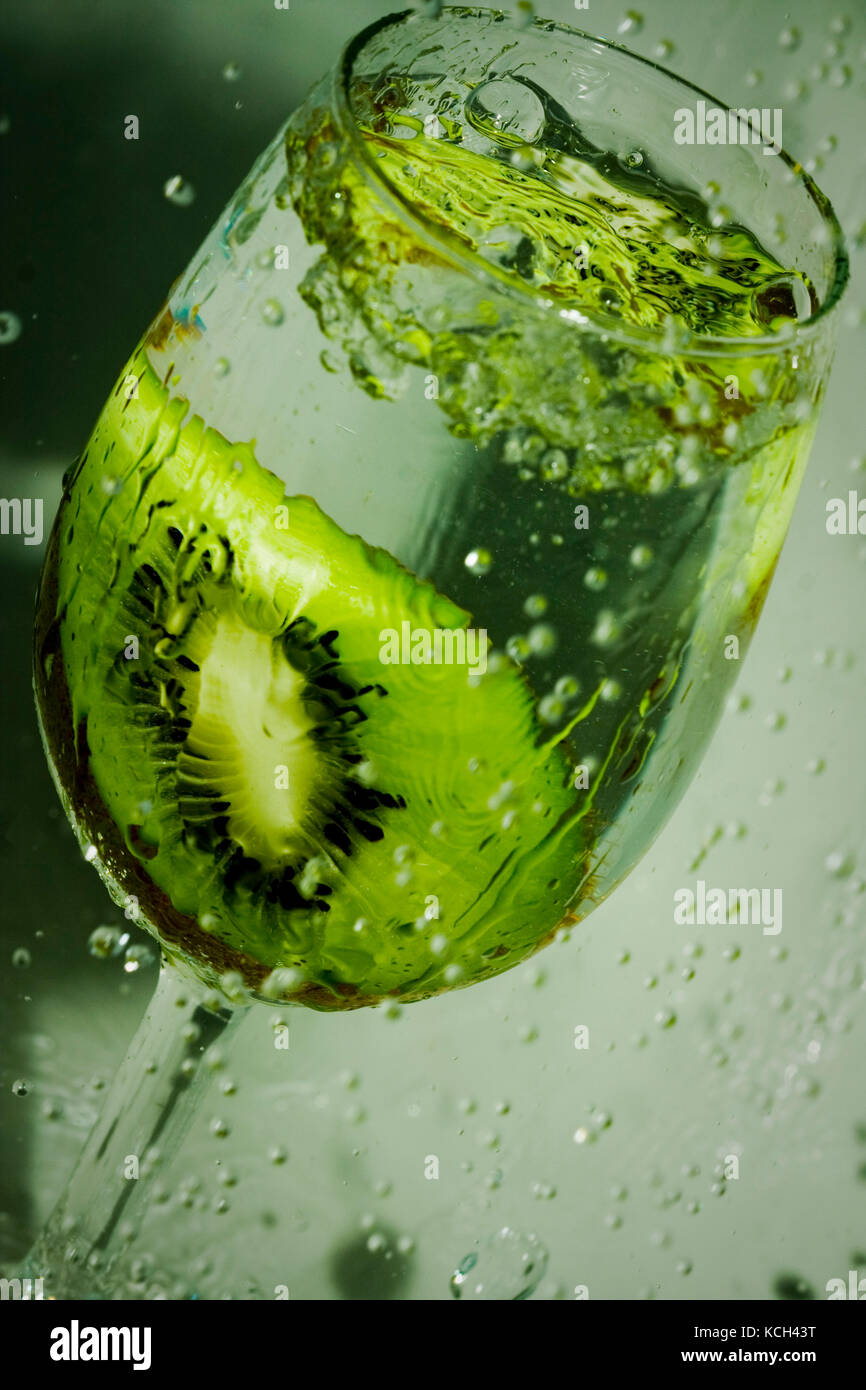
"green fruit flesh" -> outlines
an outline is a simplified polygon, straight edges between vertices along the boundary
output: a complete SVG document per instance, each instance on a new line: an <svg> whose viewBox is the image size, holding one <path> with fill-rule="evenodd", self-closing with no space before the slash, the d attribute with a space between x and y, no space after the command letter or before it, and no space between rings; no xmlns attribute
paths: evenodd
<svg viewBox="0 0 866 1390"><path fill-rule="evenodd" d="M71 813L85 837L96 823L96 802L123 835L125 848L110 868L115 889L129 862L191 928L179 946L202 967L202 934L236 955L242 973L255 990L279 966L296 972L281 994L328 1009L376 1002L387 994L411 1000L486 977L522 959L557 930L581 875L581 850L566 761L557 746L540 743L530 689L510 662L470 680L467 665L382 665L382 632L409 621L413 632L465 629L471 617L387 554L340 530L309 497L285 497L280 482L260 466L250 444L231 444L160 386L141 348L119 379L139 378L134 398L115 390L71 479L57 525L56 613L78 763L87 763L88 795L71 798ZM146 923L159 932L160 914L145 891L140 907Z"/></svg>

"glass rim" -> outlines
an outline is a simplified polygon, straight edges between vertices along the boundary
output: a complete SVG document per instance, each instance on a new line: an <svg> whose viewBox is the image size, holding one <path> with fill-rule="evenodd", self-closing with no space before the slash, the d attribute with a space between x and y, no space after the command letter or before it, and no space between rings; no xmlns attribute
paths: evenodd
<svg viewBox="0 0 866 1390"><path fill-rule="evenodd" d="M446 238L436 224L430 222L383 177L370 153L352 109L350 86L356 58L379 32L424 14L416 8L390 13L367 26L346 43L332 76L333 104L342 134L347 138L357 169L376 194L420 240L472 278L490 281L498 292L533 305L543 313L553 313L561 323L587 330L623 346L673 354L665 345L665 329L626 324L619 318L601 312L559 308L551 297ZM841 300L851 274L844 234L831 204L809 174L782 147L777 156L809 196L822 223L830 228L832 240L832 279L826 294L814 312L785 331L748 337L705 335L687 329L678 340L674 354L678 357L747 357L777 353L814 338ZM535 29L548 33L554 31L624 56L634 64L645 67L730 114L731 107L683 77L617 43L589 34L568 24L536 17L514 33L520 35ZM444 5L436 21L486 18L505 13L492 7Z"/></svg>

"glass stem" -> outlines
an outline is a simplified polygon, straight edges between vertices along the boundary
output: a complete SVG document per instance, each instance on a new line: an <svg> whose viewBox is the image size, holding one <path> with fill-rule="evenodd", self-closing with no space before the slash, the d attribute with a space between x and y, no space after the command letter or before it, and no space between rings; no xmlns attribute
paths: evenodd
<svg viewBox="0 0 866 1390"><path fill-rule="evenodd" d="M43 1297L60 1298L110 1297L109 1286L119 1287L111 1272L135 1236L145 1209L155 1168L164 1168L177 1152L211 1080L212 1069L202 1061L218 1039L223 1039L246 1010L225 1005L214 1009L203 986L182 976L175 968L164 963L152 1001L108 1092L101 1112L61 1198L25 1262L25 1276L43 1279Z"/></svg>

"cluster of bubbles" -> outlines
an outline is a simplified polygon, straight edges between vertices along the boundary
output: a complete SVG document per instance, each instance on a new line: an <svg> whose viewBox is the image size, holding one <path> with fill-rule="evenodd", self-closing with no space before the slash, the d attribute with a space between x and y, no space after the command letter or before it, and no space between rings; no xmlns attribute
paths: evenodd
<svg viewBox="0 0 866 1390"><path fill-rule="evenodd" d="M141 968L155 963L158 954L148 945L143 943L130 943L130 933L109 925L100 925L92 931L88 939L88 951L94 958L102 960L123 958L123 971L128 974L136 973Z"/></svg>

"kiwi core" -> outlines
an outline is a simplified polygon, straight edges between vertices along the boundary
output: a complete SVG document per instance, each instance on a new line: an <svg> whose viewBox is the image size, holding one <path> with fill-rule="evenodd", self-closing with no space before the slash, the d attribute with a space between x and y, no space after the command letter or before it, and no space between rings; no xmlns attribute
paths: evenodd
<svg viewBox="0 0 866 1390"><path fill-rule="evenodd" d="M226 813L231 836L249 857L256 859L267 869L277 868L304 848L304 811L314 804L319 758L309 735L314 723L303 704L304 677L287 662L280 646L265 634L251 629L235 614L226 613L217 621L209 649L200 668L197 706L179 770L184 781L206 785L216 781L228 806Z"/></svg>

